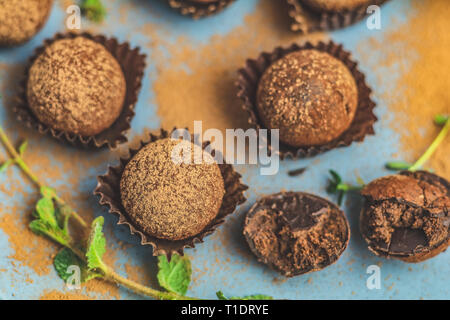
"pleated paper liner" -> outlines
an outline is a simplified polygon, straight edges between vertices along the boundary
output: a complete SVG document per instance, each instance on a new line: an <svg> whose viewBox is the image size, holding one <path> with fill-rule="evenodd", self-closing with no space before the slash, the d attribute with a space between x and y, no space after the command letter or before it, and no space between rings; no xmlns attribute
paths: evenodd
<svg viewBox="0 0 450 320"><path fill-rule="evenodd" d="M125 167L134 155L146 145L161 139L168 138L175 129L170 133L162 129L159 135L151 134L149 141L145 142L141 141L140 146L136 149L129 149L129 156L125 158L121 158L119 166L109 167L106 174L98 177L98 184L93 194L100 196L99 203L109 208L110 213L118 215L119 219L118 224L128 226L130 230L131 234L137 234L141 239L141 244L153 246L153 256L166 255L169 259L174 252L183 256L184 248L194 248L196 243L200 243L204 242L204 237L213 233L220 225L224 223L226 217L234 212L237 206L245 202L244 191L249 188L240 182L241 175L233 170L233 166L228 164L218 164L224 181L226 193L224 194L222 205L216 218L208 224L200 234L186 239L173 241L164 239L160 239L147 234L139 229L128 216L121 202L120 185L120 181ZM202 145L204 149L211 143L207 142Z"/></svg>
<svg viewBox="0 0 450 320"><path fill-rule="evenodd" d="M336 12L320 12L311 8L300 0L286 0L289 6L289 15L292 20L291 27L292 31L304 33L304 34L317 31L326 31L344 28L353 24L363 19L368 15L367 11L368 5L381 5L390 0L374 0L353 10L348 10Z"/></svg>
<svg viewBox="0 0 450 320"><path fill-rule="evenodd" d="M215 14L221 11L234 2L236 0L219 0L209 3L201 3L193 1L187 0L168 0L171 7L179 11L181 14L190 16L195 19L197 19Z"/></svg>
<svg viewBox="0 0 450 320"><path fill-rule="evenodd" d="M288 157L295 158L311 157L338 147L343 147L351 145L355 141L360 142L364 140L365 136L374 134L373 124L378 120L373 111L376 105L370 96L372 91L366 83L364 74L357 68L357 62L353 61L350 53L344 50L342 45L338 45L333 42L326 43L320 42L316 45L307 42L303 45L293 44L288 48L278 47L271 53L264 52L256 59L248 59L244 68L239 70L237 83L238 91L238 96L243 102L243 109L248 113L249 117L248 122L257 129L264 129L264 125L259 118L256 102L256 94L260 78L268 67L274 62L292 52L300 50L313 49L328 53L344 63L350 71L356 82L358 90L358 105L354 119L349 128L340 136L331 142L318 146L294 147L285 144L280 141L280 146L278 152L281 159ZM270 144L267 148L272 152ZM267 141L270 143L270 137Z"/></svg>
<svg viewBox="0 0 450 320"><path fill-rule="evenodd" d="M18 120L25 124L26 127L35 129L42 134L48 134L55 138L69 143L76 146L91 148L100 148L106 146L111 149L115 148L120 144L128 141L126 134L131 127L131 121L135 114L134 109L140 89L146 63L146 55L140 53L140 48L131 49L129 42L119 43L116 38L107 38L102 35L92 35L88 33L64 33L66 34L57 33L53 38L45 40L43 46L37 48L28 62L23 79L20 84L19 90L13 110ZM120 65L124 74L126 82L126 93L122 111L118 118L109 128L94 136L84 136L51 128L38 120L29 107L27 99L27 82L30 68L39 55L44 52L47 46L61 39L72 39L80 36L87 38L103 45L116 59Z"/></svg>

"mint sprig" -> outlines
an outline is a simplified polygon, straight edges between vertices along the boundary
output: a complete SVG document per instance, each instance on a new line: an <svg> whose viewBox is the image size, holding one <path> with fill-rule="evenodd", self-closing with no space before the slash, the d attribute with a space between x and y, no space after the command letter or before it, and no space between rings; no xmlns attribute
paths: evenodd
<svg viewBox="0 0 450 320"><path fill-rule="evenodd" d="M359 185L351 185L343 182L342 177L334 170L328 170L331 176L328 181L327 192L331 194L338 194L338 204L341 205L346 194L351 191L360 191L365 185L363 180L359 178L357 179Z"/></svg>
<svg viewBox="0 0 450 320"><path fill-rule="evenodd" d="M77 266L80 271L80 282L84 283L95 278L100 278L104 276L90 269L85 261L79 257L71 250L67 248L62 248L59 252L55 257L53 262L55 269L62 280L63 279L66 283L73 274L74 273L69 272L71 266Z"/></svg>
<svg viewBox="0 0 450 320"><path fill-rule="evenodd" d="M444 140L450 130L450 119L448 115L439 114L435 116L434 121L435 124L442 127L441 131L438 135L433 141L424 153L414 164L410 164L406 162L400 161L393 161L386 163L385 167L390 170L397 171L408 170L413 172L422 169L424 165L431 157L434 153L438 147Z"/></svg>

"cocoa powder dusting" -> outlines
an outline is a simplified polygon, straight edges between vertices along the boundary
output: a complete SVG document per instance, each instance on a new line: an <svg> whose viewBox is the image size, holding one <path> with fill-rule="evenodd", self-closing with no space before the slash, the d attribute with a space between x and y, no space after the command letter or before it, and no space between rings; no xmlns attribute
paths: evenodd
<svg viewBox="0 0 450 320"><path fill-rule="evenodd" d="M0 46L5 45L16 45L24 42L31 38L42 26L46 20L51 10L53 4L53 0L0 0Z"/></svg>
<svg viewBox="0 0 450 320"><path fill-rule="evenodd" d="M384 120L400 137L402 155L407 154L408 160L412 162L422 154L441 129L433 125L433 119L436 114L450 114L450 78L447 73L450 68L450 59L448 59L448 49L450 45L450 18L450 7L447 0L436 0L430 1L412 0L413 12L407 23L392 22L396 26L391 28L382 39L371 38L360 43L358 51L361 55L361 63L366 65L376 76L380 86L386 85L386 69L394 69L399 78L383 92L377 92L388 104L389 111ZM446 138L441 144L427 165L449 181L450 178L450 165L449 161L450 147L450 139ZM382 53L373 60L375 51Z"/></svg>
<svg viewBox="0 0 450 320"><path fill-rule="evenodd" d="M122 110L126 89L126 85L124 75L118 62L102 45L83 37L79 37L72 39L65 39L59 40L48 46L42 54L38 57L30 69L27 87L27 97L30 108L38 119L45 124L55 129L88 136L95 135L108 128L118 117Z"/></svg>
<svg viewBox="0 0 450 320"><path fill-rule="evenodd" d="M355 80L346 66L340 61L327 53L314 50L302 50L289 54L272 64L265 72L261 78L258 88L257 97L258 110L262 120L267 128L274 129L280 129L280 140L292 146L299 146L322 145L329 142L338 137L348 128L353 120L358 104L358 92Z"/></svg>
<svg viewBox="0 0 450 320"><path fill-rule="evenodd" d="M284 275L289 277L320 270L335 262L346 248L349 237L349 226L344 214L335 206L323 199L309 194L289 192L268 196L260 200L250 209L245 221L244 234L253 252L258 256L259 260L267 264Z"/></svg>
<svg viewBox="0 0 450 320"><path fill-rule="evenodd" d="M199 234L216 216L222 204L222 200L225 193L224 182L219 168L210 154L206 153L198 146L190 142L166 138L149 144L137 153L126 166L120 183L121 197L124 208L137 227L152 236L163 239L180 240ZM193 164L176 163L172 153L176 147L191 148L191 154L187 155Z"/></svg>

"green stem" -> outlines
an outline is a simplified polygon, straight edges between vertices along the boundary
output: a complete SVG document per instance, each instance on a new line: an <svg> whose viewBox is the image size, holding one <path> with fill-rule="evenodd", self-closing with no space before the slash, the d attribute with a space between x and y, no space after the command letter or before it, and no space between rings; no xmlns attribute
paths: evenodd
<svg viewBox="0 0 450 320"><path fill-rule="evenodd" d="M450 118L448 121L447 119L445 126L444 126L439 134L432 143L423 155L418 159L416 163L413 164L408 170L413 172L418 170L423 167L423 166L429 159L439 146L445 138L448 133L450 129Z"/></svg>
<svg viewBox="0 0 450 320"><path fill-rule="evenodd" d="M19 166L29 179L40 189L45 186L30 169L21 156L16 150L4 131L2 127L0 127L0 139L2 143L5 147L9 154L11 158L17 166ZM78 223L84 227L88 227L88 225L80 215L76 211L72 210L71 215L74 219L78 221ZM55 200L60 205L68 205L64 200L57 196L56 195Z"/></svg>
<svg viewBox="0 0 450 320"><path fill-rule="evenodd" d="M123 286L136 293L142 295L161 300L200 300L200 299L192 297L183 296L173 293L168 292L164 292L147 287L123 277L118 274L108 267L106 266L101 270L104 274L106 279L122 285Z"/></svg>

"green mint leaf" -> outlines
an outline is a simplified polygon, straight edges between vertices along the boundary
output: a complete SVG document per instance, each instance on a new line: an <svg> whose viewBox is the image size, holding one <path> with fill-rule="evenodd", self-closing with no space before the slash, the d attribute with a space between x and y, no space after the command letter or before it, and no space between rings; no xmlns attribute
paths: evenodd
<svg viewBox="0 0 450 320"><path fill-rule="evenodd" d="M444 126L447 122L448 120L449 122L449 116L447 115L439 114L441 115L437 115L434 120L435 124L439 126Z"/></svg>
<svg viewBox="0 0 450 320"><path fill-rule="evenodd" d="M74 271L69 270L71 266L78 266L80 273L80 282L83 283L98 277L102 277L102 275L98 273L91 271L88 267L85 261L79 258L73 251L68 248L63 248L55 257L53 263L56 271L60 277L62 279L66 282L73 274L74 276Z"/></svg>
<svg viewBox="0 0 450 320"><path fill-rule="evenodd" d="M26 139L19 147L18 151L19 151L20 156L23 156L28 146L28 142Z"/></svg>
<svg viewBox="0 0 450 320"><path fill-rule="evenodd" d="M104 224L104 218L101 216L94 220L91 227L91 231L88 242L88 248L86 254L89 269L104 269L104 264L102 260L103 256L106 251L106 240L103 233L102 229Z"/></svg>
<svg viewBox="0 0 450 320"><path fill-rule="evenodd" d="M412 165L412 164L402 161L392 161L385 164L386 169L395 171L408 170Z"/></svg>
<svg viewBox="0 0 450 320"><path fill-rule="evenodd" d="M187 256L181 256L176 254L171 257L171 262L168 261L166 256L162 255L158 257L158 263L159 271L157 275L158 281L160 286L164 288L170 292L176 293L181 295L185 295L191 281L191 276L192 272L190 260Z"/></svg>
<svg viewBox="0 0 450 320"><path fill-rule="evenodd" d="M0 173L1 173L7 170L14 162L12 159L9 159L0 166Z"/></svg>
<svg viewBox="0 0 450 320"><path fill-rule="evenodd" d="M332 177L334 182L338 185L342 183L342 179L340 175L334 170L329 170L329 174L330 173Z"/></svg>
<svg viewBox="0 0 450 320"><path fill-rule="evenodd" d="M219 300L273 300L273 297L271 296L259 294L252 295L240 297L237 296L228 298L221 292L223 291L219 291L217 292L216 293L216 297L217 296Z"/></svg>
<svg viewBox="0 0 450 320"><path fill-rule="evenodd" d="M44 186L40 188L40 191L42 196L45 198L53 199L56 198L56 190L50 187Z"/></svg>
<svg viewBox="0 0 450 320"><path fill-rule="evenodd" d="M42 221L52 226L53 227L58 227L53 200L49 198L42 198L37 202L36 206L36 210L37 214Z"/></svg>
<svg viewBox="0 0 450 320"><path fill-rule="evenodd" d="M80 8L81 8L83 14L89 19L93 21L98 23L103 21L106 15L106 10L104 6L100 0L82 0L80 4Z"/></svg>
<svg viewBox="0 0 450 320"><path fill-rule="evenodd" d="M47 222L39 219L32 221L29 225L30 229L35 233L39 235L45 236L60 244L64 246L69 246L71 241L70 237L62 230L57 226L51 225Z"/></svg>
<svg viewBox="0 0 450 320"><path fill-rule="evenodd" d="M217 290L216 295L219 300L228 300L224 295L222 291L218 291Z"/></svg>
<svg viewBox="0 0 450 320"><path fill-rule="evenodd" d="M69 220L73 211L71 207L67 205L63 205L58 207L56 211L56 215L58 222L60 226L64 231L68 233L69 225Z"/></svg>

